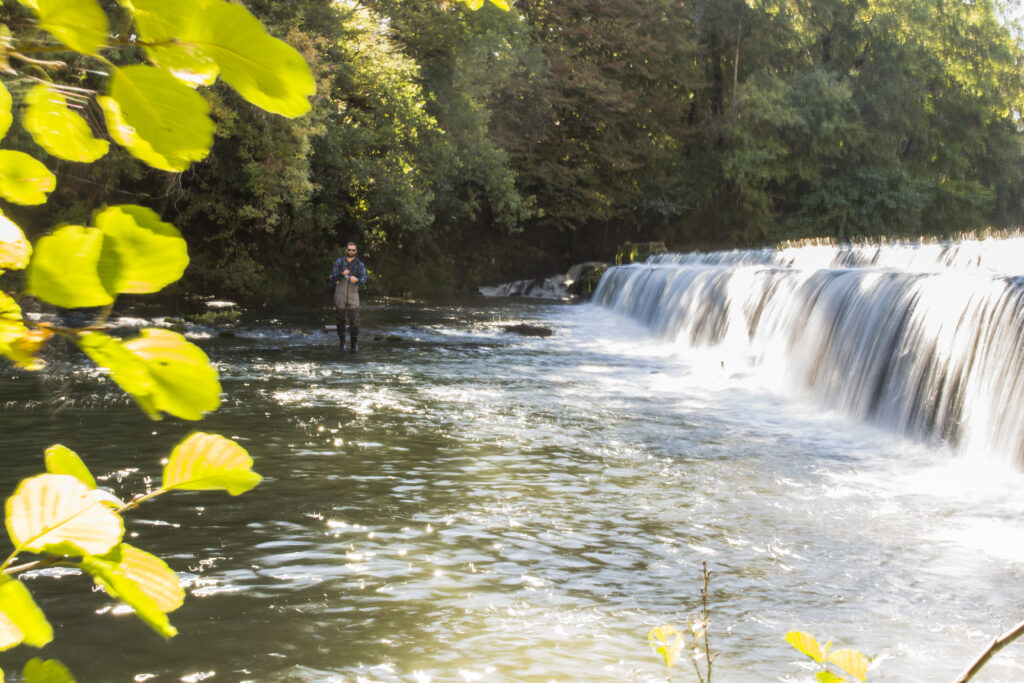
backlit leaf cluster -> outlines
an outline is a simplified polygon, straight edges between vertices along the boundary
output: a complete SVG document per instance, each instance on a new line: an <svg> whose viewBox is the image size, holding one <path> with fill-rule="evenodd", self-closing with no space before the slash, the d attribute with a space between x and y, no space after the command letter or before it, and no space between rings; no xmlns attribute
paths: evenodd
<svg viewBox="0 0 1024 683"><path fill-rule="evenodd" d="M49 447L45 455L46 472L23 480L5 503L5 525L14 550L0 568L0 651L22 644L40 648L54 639L53 629L26 586L12 575L19 570L12 563L29 552L43 557L26 568L56 565L73 566L89 574L108 595L129 605L143 622L166 639L177 634L167 615L182 605L185 596L178 577L163 560L124 541L125 523L122 514L144 501L172 490L223 490L235 496L251 489L262 480L252 469L252 459L239 444L222 436L197 432L186 438L173 450L164 467L161 487L126 504L97 486L96 480L77 453L60 444ZM57 664L33 664L57 670Z"/></svg>
<svg viewBox="0 0 1024 683"><path fill-rule="evenodd" d="M110 306L121 293L152 293L179 279L188 263L186 244L175 226L162 222L154 211L138 205L111 206L95 214L92 226L65 225L30 246L19 227L7 221L0 228L6 230L0 243L1 263L8 269L24 268L28 255L25 293L59 307L72 309ZM204 352L179 334L163 329L143 329L137 337L123 340L91 327L77 329L61 328L51 323L28 324L18 301L14 296L0 292L0 353L22 368L38 369L44 365L37 354L44 343L57 333L72 339L96 364L108 369L111 377L155 420L165 413L195 421L219 406L221 390L217 374Z"/></svg>
<svg viewBox="0 0 1024 683"><path fill-rule="evenodd" d="M171 3L154 0L120 0L119 7L135 25L135 42L142 47L149 63L115 65L102 56L108 40L109 19L96 0L20 0L38 16L39 26L68 48L98 60L110 73L105 93L98 98L108 136L147 164L168 171L178 172L209 155L215 125L209 115L209 105L196 88L210 85L220 78L245 99L267 111L290 117L300 116L310 110L309 98L316 90L308 65L294 48L268 34L260 22L244 7L222 0L181 0ZM72 91L54 83L38 83L25 99L24 125L36 142L52 156L72 161L91 162L104 155L110 143L95 136L84 119L70 108L65 94ZM18 183L0 183L0 193L7 200L28 204L41 203L54 186L54 177L39 163L32 164L22 152L0 156L0 170ZM8 64L23 56L16 40L6 54ZM0 115L0 124L12 122L9 110ZM9 94L0 95L0 105L11 105Z"/></svg>
<svg viewBox="0 0 1024 683"><path fill-rule="evenodd" d="M0 26L0 70L17 78L0 83L0 147L18 115L23 129L46 156L0 148L0 200L28 207L45 203L59 181L48 162L92 163L106 155L112 142L155 169L178 173L209 156L215 127L203 89L221 80L252 105L289 118L306 114L316 87L309 67L295 49L271 35L245 7L225 0L125 0L101 4L96 0L18 0L36 20L35 26ZM219 406L221 389L217 372L203 351L176 332L150 327L127 339L108 333L106 319L118 295L155 293L180 279L190 260L182 233L147 206L123 204L101 207L85 224L62 225L32 243L20 225L0 211L0 274L21 270L21 291L0 288L0 355L21 369L38 370L44 365L41 351L56 335L72 341L155 420L164 414L195 421ZM165 638L177 633L167 616L182 604L184 594L177 576L163 560L126 542L123 514L150 498L174 490L222 490L237 496L261 482L248 453L235 442L217 435L196 432L180 443L168 457L160 488L125 503L99 487L79 455L63 445L52 446L45 454L45 473L22 480L6 502L3 519L14 550L0 567L0 651L23 645L40 648L53 640L54 630L17 574L53 565L73 566L90 575L108 595L129 605L140 619ZM68 74L65 62L47 58L47 51L63 60L70 54L105 78L98 92L55 80ZM32 299L60 309L94 309L93 321L72 327L53 318L27 314L23 306ZM57 660L32 659L21 672L23 681L73 681L72 674ZM124 63L123 53L143 56L142 63ZM86 118L86 109L102 114Z"/></svg>
<svg viewBox="0 0 1024 683"><path fill-rule="evenodd" d="M38 26L62 45L48 46L63 53L70 49L98 62L109 75L103 94L92 93L103 115L104 131L96 131L82 115L82 90L41 79L26 92L20 109L24 128L45 153L62 160L89 164L106 154L111 139L150 166L177 173L210 154L214 127L209 105L198 89L221 79L245 99L267 111L293 118L308 112L315 85L309 68L295 49L268 34L260 22L242 6L222 0L121 0L116 8L134 25L133 41L141 48L147 63L117 65L105 59L111 20L96 0L20 0L38 18ZM154 293L180 278L190 259L180 231L147 207L121 204L97 211L89 225L66 225L30 244L22 228L0 212L0 272L26 269L24 293L63 309L110 307L118 295ZM22 368L42 368L39 350L55 333L70 337L154 418L166 413L194 421L219 405L220 387L216 373L203 352L181 336L165 330L143 330L135 339L118 339L98 330L69 330L25 320L19 296L0 292L0 354ZM56 187L57 178L41 161L24 152L0 149L0 198L21 205L42 204ZM43 62L34 57L44 46L12 39L0 41L0 63L15 74L14 64L25 63L36 73ZM17 109L9 91L0 83L0 137L7 134Z"/></svg>
<svg viewBox="0 0 1024 683"><path fill-rule="evenodd" d="M822 683L839 683L853 679L866 682L869 662L866 656L860 652L852 649L831 650L832 641L828 641L823 648L812 635L805 632L795 631L788 631L785 636L785 640L796 649L822 667L815 675L816 679Z"/></svg>

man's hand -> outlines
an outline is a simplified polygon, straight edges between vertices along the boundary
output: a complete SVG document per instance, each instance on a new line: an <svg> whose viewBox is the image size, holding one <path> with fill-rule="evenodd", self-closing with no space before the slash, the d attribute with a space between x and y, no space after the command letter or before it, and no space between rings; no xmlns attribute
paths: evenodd
<svg viewBox="0 0 1024 683"><path fill-rule="evenodd" d="M359 279L358 278L354 276L350 276L349 280L353 283L358 283Z"/></svg>

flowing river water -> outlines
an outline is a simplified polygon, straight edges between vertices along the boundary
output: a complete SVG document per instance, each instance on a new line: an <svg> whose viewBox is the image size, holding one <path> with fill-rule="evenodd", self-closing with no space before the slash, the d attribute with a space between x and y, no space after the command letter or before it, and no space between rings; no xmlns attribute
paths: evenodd
<svg viewBox="0 0 1024 683"><path fill-rule="evenodd" d="M319 331L330 312L316 304L247 311L232 338L192 325L187 335L206 350L222 375L224 405L200 423L149 420L100 373L70 352L54 353L46 374L5 373L0 399L5 454L1 482L8 496L19 478L41 471L43 449L58 441L77 451L106 485L125 498L158 482L161 459L192 429L225 434L247 447L265 481L248 494L180 493L160 497L129 516L129 541L164 558L186 585L187 603L171 617L181 634L166 643L70 569L48 569L23 577L56 625L56 640L41 653L64 661L82 681L665 681L665 667L646 641L649 629L665 622L683 627L699 609L703 564L711 570L708 601L715 681L812 681L813 671L782 637L795 628L875 656L869 681L952 681L996 635L1024 618L1024 480L1014 440L1001 429L984 445L999 406L1020 401L1012 385L979 417L948 407L979 401L993 380L937 411L918 375L876 369L877 349L858 367L851 358L885 334L870 334L834 358L828 348L874 321L895 322L866 301L851 303L852 327L817 320L807 308L839 301L828 282L854 297L873 292L876 307L899 298L879 285L943 278L931 270L869 262L809 265L753 252L625 267L610 272L592 304L478 298L432 302L368 302L363 306L364 339L356 356L339 352L334 336ZM1023 642L1000 652L977 681L1024 680ZM1015 279L973 265L963 277L1015 287ZM897 396L898 384L919 395L932 418L922 419ZM547 326L551 337L516 336L503 328L516 322ZM163 318L137 311L118 319L124 325L162 325ZM0 657L9 679L29 653L21 648ZM895 315L905 337L914 318L930 315L919 309ZM916 340L921 355L954 357L933 343ZM898 360L915 351L886 341L885 351ZM787 320L785 302L803 301L804 314ZM677 664L673 680L695 680L685 661ZM961 367L958 387L967 392L972 382ZM828 304L833 317L848 309Z"/></svg>

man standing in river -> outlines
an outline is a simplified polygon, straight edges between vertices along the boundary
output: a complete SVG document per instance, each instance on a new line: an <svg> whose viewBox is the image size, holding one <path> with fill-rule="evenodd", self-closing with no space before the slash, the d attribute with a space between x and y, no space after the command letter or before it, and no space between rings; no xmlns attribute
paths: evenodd
<svg viewBox="0 0 1024 683"><path fill-rule="evenodd" d="M336 283L334 294L334 303L336 311L337 331L341 348L345 348L345 332L346 320L348 321L350 341L350 352L355 353L358 348L359 318L359 304L358 287L366 283L367 275L363 263L356 257L357 249L355 243L349 242L346 248L346 254L335 262L330 277L331 281Z"/></svg>

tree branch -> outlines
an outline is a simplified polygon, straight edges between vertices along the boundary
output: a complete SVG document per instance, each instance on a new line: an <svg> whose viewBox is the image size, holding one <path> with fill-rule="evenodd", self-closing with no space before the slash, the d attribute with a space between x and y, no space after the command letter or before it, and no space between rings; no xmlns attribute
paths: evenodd
<svg viewBox="0 0 1024 683"><path fill-rule="evenodd" d="M996 637L988 647L975 662L962 673L955 683L965 683L973 678L988 661L1004 647L1012 642L1024 634L1024 622L1022 622L1015 627Z"/></svg>

